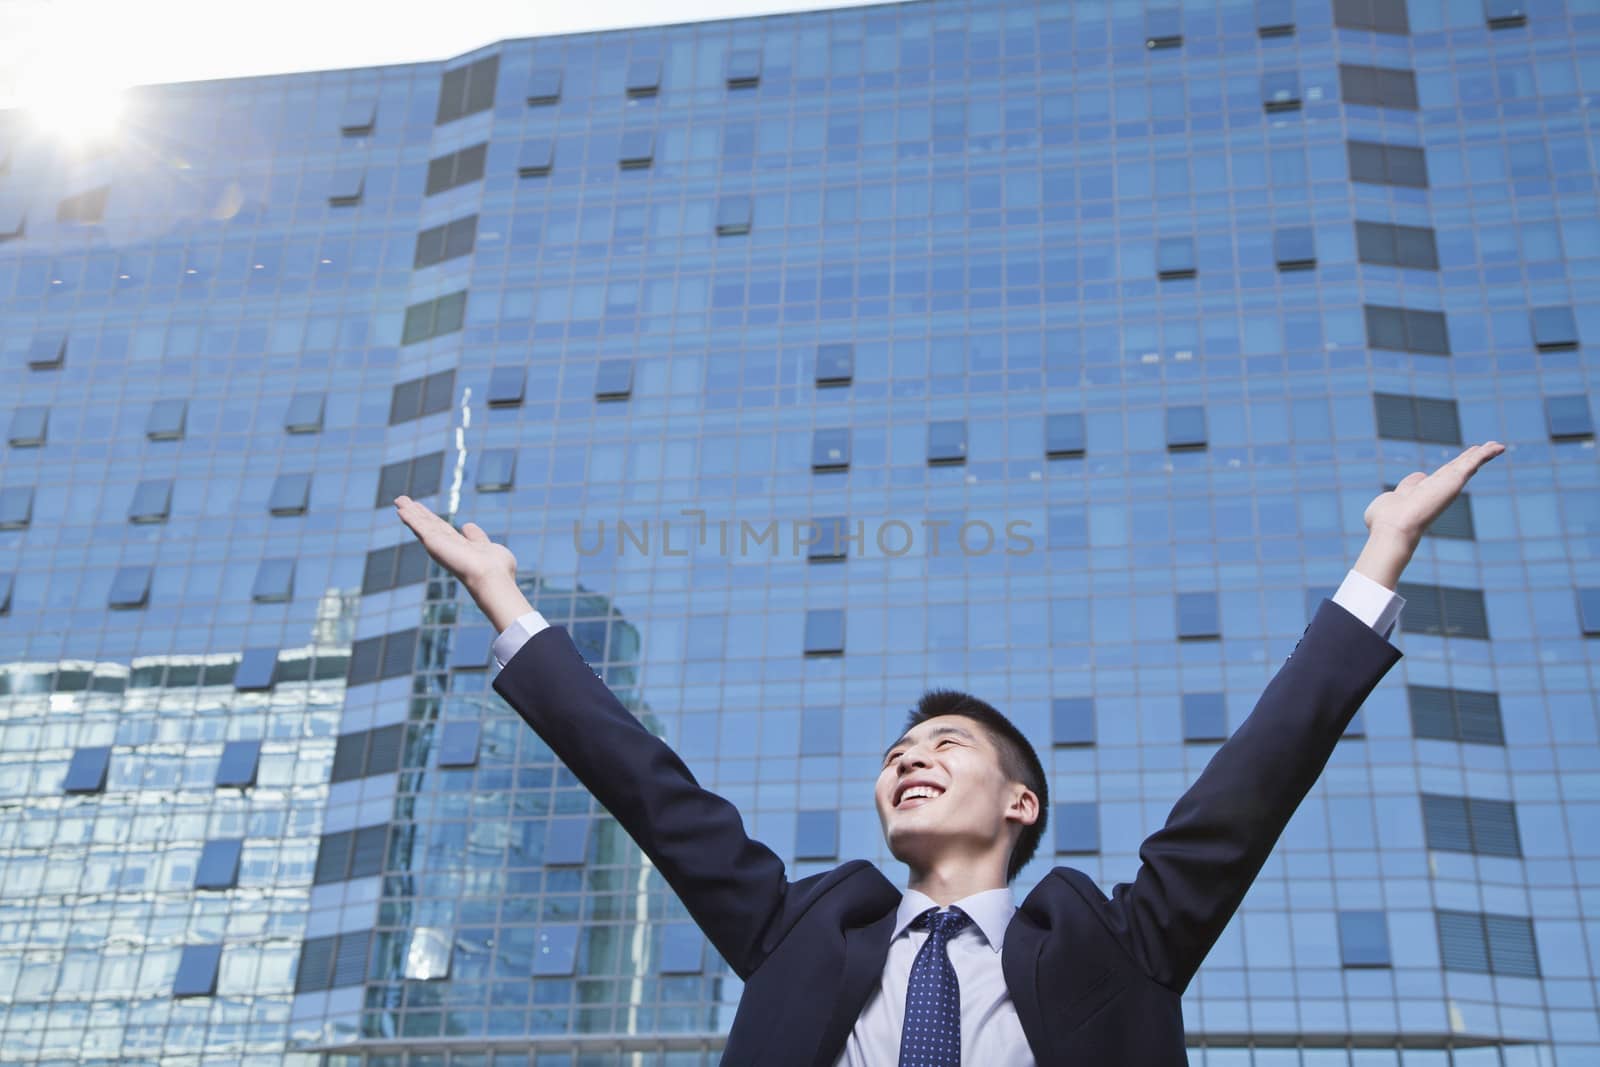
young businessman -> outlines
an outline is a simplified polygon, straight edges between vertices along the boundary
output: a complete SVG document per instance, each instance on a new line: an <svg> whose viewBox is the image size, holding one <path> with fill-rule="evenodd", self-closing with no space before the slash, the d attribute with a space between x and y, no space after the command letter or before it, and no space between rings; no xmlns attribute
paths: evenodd
<svg viewBox="0 0 1600 1067"><path fill-rule="evenodd" d="M1170 1067L1186 1063L1180 996L1244 896L1294 810L1314 783L1350 718L1401 654L1388 641L1402 602L1392 591L1426 528L1504 446L1491 442L1471 447L1430 475L1415 471L1367 507L1368 543L1333 599L1324 602L1248 717L1219 749L1161 827L1141 844L1139 872L1106 896L1083 872L1057 866L1017 908L1007 886L1038 844L1047 805L1046 776L1030 744L997 710L967 694L939 689L924 695L905 732L886 752L874 794L890 852L910 868L904 893L864 860L791 883L778 856L747 836L733 806L700 786L674 752L638 724L580 657L564 630L546 624L516 586L514 556L470 522L459 532L418 502L400 496L396 510L433 558L460 580L498 631L496 689L640 844L745 986L722 1062L819 1067L998 1067L1065 1064L1081 1067Z"/></svg>

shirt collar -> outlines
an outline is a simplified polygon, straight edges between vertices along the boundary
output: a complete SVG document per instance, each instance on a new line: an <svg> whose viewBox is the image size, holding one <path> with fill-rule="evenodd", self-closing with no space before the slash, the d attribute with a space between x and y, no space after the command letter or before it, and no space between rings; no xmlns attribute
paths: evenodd
<svg viewBox="0 0 1600 1067"><path fill-rule="evenodd" d="M998 953L1002 950L1005 932L1016 909L1011 891L1008 886L974 894L953 903L970 917L992 950ZM921 891L907 889L897 908L895 929L892 940L904 934L913 920L929 908L938 908L937 903Z"/></svg>

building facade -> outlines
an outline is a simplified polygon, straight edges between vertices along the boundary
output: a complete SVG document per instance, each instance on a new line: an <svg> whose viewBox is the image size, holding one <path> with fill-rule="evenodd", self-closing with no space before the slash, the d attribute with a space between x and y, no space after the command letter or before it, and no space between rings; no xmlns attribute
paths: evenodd
<svg viewBox="0 0 1600 1067"><path fill-rule="evenodd" d="M8 114L0 152L0 716L0 1063L461 1067L714 1064L741 989L618 827L490 689L489 629L468 598L411 543L387 503L404 491L509 543L535 606L568 631L614 691L801 876L861 856L905 877L882 843L871 795L882 753L925 688L957 685L994 702L1033 737L1051 775L1050 830L1014 887L1020 899L1054 864L1079 866L1108 889L1136 872L1138 847L1250 707L1364 541L1363 508L1384 487L1490 437L1510 446L1430 532L1405 577L1400 663L1368 700L1183 1002L1193 1064L1211 1067L1569 1067L1600 1062L1600 642L1600 509L1591 411L1600 338L1600 1L1270 0L1182 4L937 1L499 43L449 62L140 89L111 141L76 150Z"/></svg>

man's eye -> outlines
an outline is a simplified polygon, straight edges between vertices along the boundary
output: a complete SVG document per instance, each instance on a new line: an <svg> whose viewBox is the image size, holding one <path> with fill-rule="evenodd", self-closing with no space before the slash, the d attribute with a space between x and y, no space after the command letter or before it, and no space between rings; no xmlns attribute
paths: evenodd
<svg viewBox="0 0 1600 1067"><path fill-rule="evenodd" d="M954 743L954 738L946 738L939 742L940 746Z"/></svg>

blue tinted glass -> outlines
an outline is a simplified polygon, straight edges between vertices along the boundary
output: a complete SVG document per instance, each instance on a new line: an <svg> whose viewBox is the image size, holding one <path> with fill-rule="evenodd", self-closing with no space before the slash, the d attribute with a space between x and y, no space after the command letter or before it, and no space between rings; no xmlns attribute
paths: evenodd
<svg viewBox="0 0 1600 1067"><path fill-rule="evenodd" d="M820 469L849 467L850 459L850 447L851 439L850 430L845 428L815 430L813 441L812 466Z"/></svg>
<svg viewBox="0 0 1600 1067"><path fill-rule="evenodd" d="M189 945L182 948L173 989L174 997L199 996L209 996L214 994L222 945Z"/></svg>
<svg viewBox="0 0 1600 1067"><path fill-rule="evenodd" d="M1578 589L1579 609L1582 632L1586 635L1600 635L1600 586Z"/></svg>
<svg viewBox="0 0 1600 1067"><path fill-rule="evenodd" d="M1342 963L1347 967L1386 967L1390 965L1390 955L1385 913L1381 911L1341 911L1338 916Z"/></svg>
<svg viewBox="0 0 1600 1067"><path fill-rule="evenodd" d="M630 394L633 376L633 365L631 360L619 359L601 360L597 368L595 392L596 397L625 397Z"/></svg>
<svg viewBox="0 0 1600 1067"><path fill-rule="evenodd" d="M660 927L660 942L658 971L663 974L698 974L703 972L705 938L697 927L688 923L669 923Z"/></svg>
<svg viewBox="0 0 1600 1067"><path fill-rule="evenodd" d="M34 337L30 343L28 354L28 365L35 369L53 369L63 365L67 344L67 336L63 334L49 334L42 336Z"/></svg>
<svg viewBox="0 0 1600 1067"><path fill-rule="evenodd" d="M49 408L45 406L28 406L18 408L13 411L9 424L8 435L8 443L15 447L34 447L44 444L46 440Z"/></svg>
<svg viewBox="0 0 1600 1067"><path fill-rule="evenodd" d="M242 848L242 839L219 839L206 842L202 850L196 872L195 889L217 889L230 888L236 885Z"/></svg>
<svg viewBox="0 0 1600 1067"><path fill-rule="evenodd" d="M514 486L516 459L516 450L508 448L487 449L479 456L476 486L479 492L498 492L508 490Z"/></svg>
<svg viewBox="0 0 1600 1067"><path fill-rule="evenodd" d="M574 925L546 925L538 928L536 932L532 970L533 976L556 976L571 975L575 967L579 928Z"/></svg>
<svg viewBox="0 0 1600 1067"><path fill-rule="evenodd" d="M836 609L820 609L807 611L805 622L805 653L841 653L844 648L844 611Z"/></svg>
<svg viewBox="0 0 1600 1067"><path fill-rule="evenodd" d="M1572 309L1567 306L1552 306L1532 309L1531 314L1535 344L1542 349L1556 349L1574 347L1578 340L1576 323Z"/></svg>
<svg viewBox="0 0 1600 1067"><path fill-rule="evenodd" d="M1256 0L1255 8L1256 24L1259 28L1266 31L1277 30L1290 30L1294 25L1294 0Z"/></svg>
<svg viewBox="0 0 1600 1067"><path fill-rule="evenodd" d="M247 787L253 785L255 781L261 746L259 741L228 741L224 746L219 763L215 782L216 786Z"/></svg>
<svg viewBox="0 0 1600 1067"><path fill-rule="evenodd" d="M311 475L307 473L287 473L279 475L274 484L269 500L269 513L276 515L296 515L304 513L308 505L311 482Z"/></svg>
<svg viewBox="0 0 1600 1067"><path fill-rule="evenodd" d="M363 97L349 100L340 112L340 130L346 134L357 134L370 131L375 124L377 101L369 97Z"/></svg>
<svg viewBox="0 0 1600 1067"><path fill-rule="evenodd" d="M526 375L525 369L520 366L500 366L492 369L488 389L488 403L492 406L520 406L524 398Z"/></svg>
<svg viewBox="0 0 1600 1067"><path fill-rule="evenodd" d="M1565 396L1547 397L1545 401L1548 431L1552 438L1591 437L1594 431L1592 418L1587 396L1582 394Z"/></svg>
<svg viewBox="0 0 1600 1067"><path fill-rule="evenodd" d="M752 206L751 199L747 196L740 195L724 197L718 204L717 231L721 234L740 234L749 232L751 226Z"/></svg>
<svg viewBox="0 0 1600 1067"><path fill-rule="evenodd" d="M654 133L649 130L632 130L622 134L619 144L619 160L623 166L648 166L653 159L654 147Z"/></svg>
<svg viewBox="0 0 1600 1067"><path fill-rule="evenodd" d="M635 95L643 95L655 92L660 87L662 66L660 60L655 58L638 58L629 62L627 70L626 87L629 93Z"/></svg>
<svg viewBox="0 0 1600 1067"><path fill-rule="evenodd" d="M1070 698L1055 698L1052 702L1052 742L1056 745L1083 745L1094 744L1096 739L1094 701L1089 697L1074 697Z"/></svg>
<svg viewBox="0 0 1600 1067"><path fill-rule="evenodd" d="M807 546L808 558L814 560L830 560L847 558L850 541L851 526L847 516L828 516L813 518L810 522L816 538Z"/></svg>
<svg viewBox="0 0 1600 1067"><path fill-rule="evenodd" d="M833 810L812 810L796 812L795 854L796 860L836 859L838 843L838 813Z"/></svg>
<svg viewBox="0 0 1600 1067"><path fill-rule="evenodd" d="M34 493L32 487L9 487L0 489L0 529L18 529L28 526L31 520L33 497Z"/></svg>
<svg viewBox="0 0 1600 1067"><path fill-rule="evenodd" d="M252 599L259 602L280 602L289 600L292 596L295 561L291 559L267 559L260 563L252 590Z"/></svg>
<svg viewBox="0 0 1600 1067"><path fill-rule="evenodd" d="M803 710L801 722L800 755L835 755L841 752L843 710L835 706L810 706Z"/></svg>
<svg viewBox="0 0 1600 1067"><path fill-rule="evenodd" d="M1292 70L1271 72L1264 74L1261 83L1262 102L1269 108L1276 109L1285 108L1298 103L1300 98L1299 72Z"/></svg>
<svg viewBox="0 0 1600 1067"><path fill-rule="evenodd" d="M1059 854L1075 854L1094 853L1100 851L1100 839L1098 802L1068 802L1056 805L1052 820L1055 831L1055 851Z"/></svg>
<svg viewBox="0 0 1600 1067"><path fill-rule="evenodd" d="M928 430L928 458L930 462L946 462L965 461L967 454L967 435L965 420L943 420L930 423Z"/></svg>
<svg viewBox="0 0 1600 1067"><path fill-rule="evenodd" d="M109 606L116 608L136 608L144 605L148 596L152 574L150 566L126 566L118 569L113 579L109 599Z"/></svg>
<svg viewBox="0 0 1600 1067"><path fill-rule="evenodd" d="M111 750L109 746L79 748L73 753L64 782L64 791L68 793L97 793L103 791L106 781Z"/></svg>
<svg viewBox="0 0 1600 1067"><path fill-rule="evenodd" d="M477 764L479 746L480 724L474 721L447 722L441 726L438 763L439 767L467 767Z"/></svg>
<svg viewBox="0 0 1600 1067"><path fill-rule="evenodd" d="M560 99L562 84L562 71L558 69L547 69L534 70L529 79L526 92L526 102L531 105L546 105L555 103Z"/></svg>
<svg viewBox="0 0 1600 1067"><path fill-rule="evenodd" d="M736 49L729 53L727 68L727 80L731 85L749 86L758 84L762 70L762 52L758 49Z"/></svg>
<svg viewBox="0 0 1600 1067"><path fill-rule="evenodd" d="M0 615L10 611L14 581L14 574L9 571L0 571Z"/></svg>
<svg viewBox="0 0 1600 1067"><path fill-rule="evenodd" d="M271 688L277 664L278 652L277 648L252 648L244 651L234 676L234 687L239 690L259 690Z"/></svg>
<svg viewBox="0 0 1600 1067"><path fill-rule="evenodd" d="M1203 446L1207 442L1204 407L1196 406L1169 407L1166 411L1166 423L1167 443L1169 448L1181 448Z"/></svg>
<svg viewBox="0 0 1600 1067"><path fill-rule="evenodd" d="M1274 253L1276 262L1281 265L1298 265L1312 263L1316 259L1312 227L1307 226L1281 227L1274 231Z"/></svg>
<svg viewBox="0 0 1600 1067"><path fill-rule="evenodd" d="M1079 454L1085 451L1086 443L1085 419L1081 413L1063 413L1048 415L1046 428L1047 448L1047 455L1066 455Z"/></svg>
<svg viewBox="0 0 1600 1067"><path fill-rule="evenodd" d="M340 168L330 174L327 181L327 195L331 204L347 205L359 202L363 192L366 170L360 166Z"/></svg>
<svg viewBox="0 0 1600 1067"><path fill-rule="evenodd" d="M854 346L848 343L831 343L818 346L817 354L816 383L821 384L839 384L848 383L853 377Z"/></svg>
<svg viewBox="0 0 1600 1067"><path fill-rule="evenodd" d="M173 486L172 480L166 478L140 481L135 488L128 514L129 520L136 523L155 522L162 522L169 516Z"/></svg>
<svg viewBox="0 0 1600 1067"><path fill-rule="evenodd" d="M582 864L586 858L589 835L590 820L586 818L553 818L548 825L543 856L544 864L552 866Z"/></svg>
<svg viewBox="0 0 1600 1067"><path fill-rule="evenodd" d="M1226 714L1224 694L1213 692L1201 693L1187 693L1182 695L1182 709L1184 724L1184 740L1189 741L1224 740L1227 736Z"/></svg>
<svg viewBox="0 0 1600 1067"><path fill-rule="evenodd" d="M1176 598L1177 618L1177 630L1179 638L1215 637L1220 635L1220 626L1217 594L1210 592L1179 593Z"/></svg>
<svg viewBox="0 0 1600 1067"><path fill-rule="evenodd" d="M1158 244L1158 271L1163 274L1173 273L1178 274L1194 272L1196 268L1195 257L1195 244L1193 238L1186 237L1162 238Z"/></svg>
<svg viewBox="0 0 1600 1067"><path fill-rule="evenodd" d="M531 176L545 174L553 170L555 143L553 139L548 137L536 137L524 141L519 151L518 162L519 173L525 176Z"/></svg>
<svg viewBox="0 0 1600 1067"><path fill-rule="evenodd" d="M322 427L325 402L325 394L318 392L303 392L294 394L290 399L285 415L285 429L292 433L312 433L320 431Z"/></svg>
<svg viewBox="0 0 1600 1067"><path fill-rule="evenodd" d="M464 670L483 669L488 665L491 647L496 634L492 627L482 626L460 627L454 632L449 665L451 669Z"/></svg>

